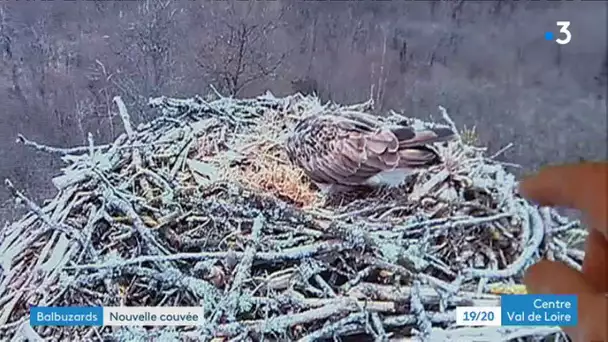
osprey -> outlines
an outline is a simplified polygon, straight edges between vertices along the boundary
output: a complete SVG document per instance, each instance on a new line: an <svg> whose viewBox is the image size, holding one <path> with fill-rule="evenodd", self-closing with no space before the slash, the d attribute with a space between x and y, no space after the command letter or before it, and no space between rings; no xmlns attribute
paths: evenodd
<svg viewBox="0 0 608 342"><path fill-rule="evenodd" d="M302 169L309 178L324 192L334 192L358 186L369 186L373 187L384 186L393 187L401 185L410 175L423 168L440 163L440 156L427 144L451 140L454 136L454 132L447 128L435 128L416 131L411 126L403 125L385 126L372 115L354 112L348 112L338 115L326 114L311 116L300 121L287 138L286 147L287 154L291 162Z"/></svg>

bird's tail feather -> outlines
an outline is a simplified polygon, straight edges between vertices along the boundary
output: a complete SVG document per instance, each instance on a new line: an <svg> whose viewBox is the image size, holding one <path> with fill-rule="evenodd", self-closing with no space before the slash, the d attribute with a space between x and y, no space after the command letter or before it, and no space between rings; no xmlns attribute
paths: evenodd
<svg viewBox="0 0 608 342"><path fill-rule="evenodd" d="M433 150L429 148L423 146L419 146L401 150L398 152L400 156L399 165L401 167L422 167L436 164L436 163L440 162L440 158L438 154Z"/></svg>
<svg viewBox="0 0 608 342"><path fill-rule="evenodd" d="M448 141L454 138L455 134L450 128L435 128L418 131L414 131L411 127L399 127L391 130L399 140L399 149L414 147L429 144Z"/></svg>

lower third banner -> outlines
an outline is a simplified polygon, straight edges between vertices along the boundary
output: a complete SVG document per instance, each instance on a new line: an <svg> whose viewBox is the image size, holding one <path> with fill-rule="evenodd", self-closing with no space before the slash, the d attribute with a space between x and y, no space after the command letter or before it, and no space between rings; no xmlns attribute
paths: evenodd
<svg viewBox="0 0 608 342"><path fill-rule="evenodd" d="M501 295L501 326L575 326L578 322L578 301L576 295Z"/></svg>
<svg viewBox="0 0 608 342"><path fill-rule="evenodd" d="M204 311L202 307L42 307L32 306L30 309L30 324L33 326L193 326L205 324Z"/></svg>

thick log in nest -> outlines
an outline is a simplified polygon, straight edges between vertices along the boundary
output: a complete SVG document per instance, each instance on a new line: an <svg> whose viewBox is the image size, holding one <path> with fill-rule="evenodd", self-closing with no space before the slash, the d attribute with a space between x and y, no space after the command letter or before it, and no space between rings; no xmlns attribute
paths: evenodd
<svg viewBox="0 0 608 342"><path fill-rule="evenodd" d="M251 99L221 98L208 102L199 97L189 99L151 98L150 107L161 111L157 119L134 128L121 98L114 98L126 131L109 145L96 145L91 136L89 146L69 148L48 147L19 136L18 142L59 156L67 165L53 181L60 193L42 206L26 198L8 179L5 186L30 213L3 228L0 237L0 340L152 341L299 340L349 339L458 341L537 340L561 334L559 328L455 327L455 306L498 306L501 293L522 293L521 276L525 268L543 256L580 268L584 252L575 249L586 236L578 221L569 221L551 209L535 207L517 195L515 177L504 169L508 166L460 139L436 147L446 162L423 172L401 189L352 192L348 196L325 198L287 160L282 144L288 131L300 117L326 111L373 111L371 102L351 106L323 105L316 98L297 95L280 98L269 95ZM206 324L194 327L30 327L28 306L204 306ZM405 118L391 111L383 120L409 121L413 125L438 125ZM440 107L441 122L458 130L444 109Z"/></svg>

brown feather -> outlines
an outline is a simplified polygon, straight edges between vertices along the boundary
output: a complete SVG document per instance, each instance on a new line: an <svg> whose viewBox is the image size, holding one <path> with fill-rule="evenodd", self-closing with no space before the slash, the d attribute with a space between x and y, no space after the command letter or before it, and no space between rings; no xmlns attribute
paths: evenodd
<svg viewBox="0 0 608 342"><path fill-rule="evenodd" d="M422 131L412 132L413 135L406 139L399 139L399 145L400 149L430 144L440 142L451 140L454 136L454 133L450 130L446 128L436 128Z"/></svg>
<svg viewBox="0 0 608 342"><path fill-rule="evenodd" d="M423 147L417 148L410 148L399 151L400 159L400 167L429 165L433 164L439 160L439 158L433 150Z"/></svg>
<svg viewBox="0 0 608 342"><path fill-rule="evenodd" d="M361 184L371 177L383 171L392 170L396 168L423 167L437 163L440 159L436 152L424 145L447 140L454 136L450 130L444 128L415 131L412 127L402 126L383 128L377 120L370 115L353 112L349 112L342 115L322 115L310 117L299 123L288 139L286 148L289 157L294 163L303 168L307 175L317 183L347 185Z"/></svg>
<svg viewBox="0 0 608 342"><path fill-rule="evenodd" d="M385 165L389 167L394 168L399 164L400 159L401 159L399 154L397 153L386 153L384 154L378 156L378 157Z"/></svg>

